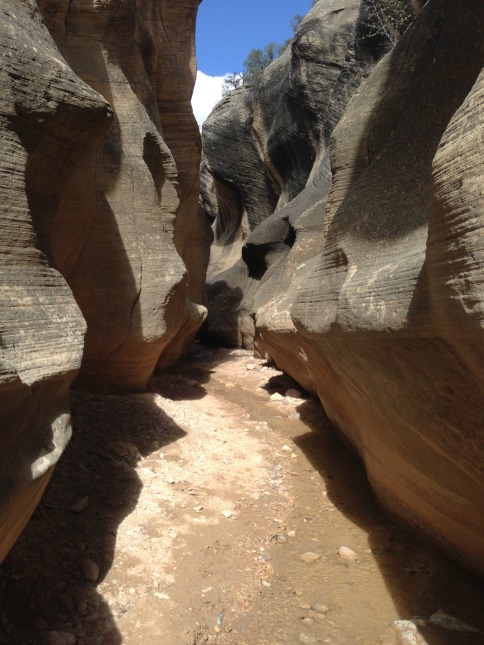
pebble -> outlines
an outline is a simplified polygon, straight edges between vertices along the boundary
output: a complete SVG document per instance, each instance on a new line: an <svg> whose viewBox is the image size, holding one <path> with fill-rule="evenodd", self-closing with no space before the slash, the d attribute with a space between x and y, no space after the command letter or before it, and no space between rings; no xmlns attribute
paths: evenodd
<svg viewBox="0 0 484 645"><path fill-rule="evenodd" d="M267 588L271 587L271 583L265 580L263 580L262 583L263 586Z"/></svg>
<svg viewBox="0 0 484 645"><path fill-rule="evenodd" d="M246 365L246 369L250 371L256 369L257 365L253 363L250 363Z"/></svg>
<svg viewBox="0 0 484 645"><path fill-rule="evenodd" d="M169 484L173 484L175 483L175 479L170 475L168 475L166 479L167 483Z"/></svg>
<svg viewBox="0 0 484 645"><path fill-rule="evenodd" d="M311 563L321 558L321 554L319 554L312 552L308 551L299 555L300 560L301 560L307 563Z"/></svg>
<svg viewBox="0 0 484 645"><path fill-rule="evenodd" d="M290 388L285 392L285 396L288 397L299 399L302 398L302 394L299 390L292 388Z"/></svg>
<svg viewBox="0 0 484 645"><path fill-rule="evenodd" d="M287 452L291 452L291 448L287 445L283 445L282 450Z"/></svg>
<svg viewBox="0 0 484 645"><path fill-rule="evenodd" d="M219 613L216 620L216 624L214 628L214 630L216 633L220 633L222 630L222 623L224 616L223 612Z"/></svg>
<svg viewBox="0 0 484 645"><path fill-rule="evenodd" d="M99 568L97 564L90 559L86 559L83 564L84 572L85 579L89 581L96 581L99 576Z"/></svg>
<svg viewBox="0 0 484 645"><path fill-rule="evenodd" d="M442 628L455 631L468 632L480 633L480 630L440 610L431 615L428 620L429 624L438 626Z"/></svg>
<svg viewBox="0 0 484 645"><path fill-rule="evenodd" d="M74 504L71 506L71 510L78 513L82 512L88 505L89 499L87 495L79 500Z"/></svg>
<svg viewBox="0 0 484 645"><path fill-rule="evenodd" d="M213 591L214 588L212 587L207 587L203 589L202 590L201 594L209 593L207 592Z"/></svg>
<svg viewBox="0 0 484 645"><path fill-rule="evenodd" d="M294 530L289 530L287 533L288 536L292 538L296 537L296 531Z"/></svg>
<svg viewBox="0 0 484 645"><path fill-rule="evenodd" d="M76 641L75 635L69 632L54 631L50 631L48 635L48 641L49 645L75 645Z"/></svg>
<svg viewBox="0 0 484 645"><path fill-rule="evenodd" d="M232 517L232 512L228 510L224 510L226 511L222 511L222 515L226 518L228 518Z"/></svg>
<svg viewBox="0 0 484 645"><path fill-rule="evenodd" d="M203 509L204 507L200 505L201 506L195 506L193 510L198 513L200 513Z"/></svg>
<svg viewBox="0 0 484 645"><path fill-rule="evenodd" d="M392 627L395 632L397 632L397 645L421 645L422 641L417 630L416 625L412 621L408 620L397 620L392 623Z"/></svg>
<svg viewBox="0 0 484 645"><path fill-rule="evenodd" d="M351 549L347 547L343 546L339 548L338 553L341 559L349 561L354 561L358 560L358 555Z"/></svg>
<svg viewBox="0 0 484 645"><path fill-rule="evenodd" d="M282 401L284 398L280 393L276 392L270 395L270 400L273 401Z"/></svg>
<svg viewBox="0 0 484 645"><path fill-rule="evenodd" d="M326 605L318 603L316 603L311 606L312 610L319 614L326 615L328 611L328 607Z"/></svg>
<svg viewBox="0 0 484 645"><path fill-rule="evenodd" d="M285 543L288 541L286 536L282 534L277 534L276 537L276 541L279 543Z"/></svg>
<svg viewBox="0 0 484 645"><path fill-rule="evenodd" d="M299 641L302 643L317 643L317 639L313 634L305 633L301 633L299 637Z"/></svg>

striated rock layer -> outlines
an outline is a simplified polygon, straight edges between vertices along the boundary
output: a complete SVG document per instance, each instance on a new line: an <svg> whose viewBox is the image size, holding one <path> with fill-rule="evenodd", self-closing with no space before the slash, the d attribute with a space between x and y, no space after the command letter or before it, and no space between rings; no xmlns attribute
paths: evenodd
<svg viewBox="0 0 484 645"><path fill-rule="evenodd" d="M205 333L225 344L252 348L254 333L253 315L254 298L268 269L283 262L295 241L309 253L316 254L319 242L314 243L322 224L322 206L330 184L329 143L332 130L341 117L350 97L388 46L383 37L369 38L368 13L359 0L320 0L300 24L291 46L265 70L256 88L244 86L234 91L215 108L203 126L202 204L209 217L213 219L214 241L212 248L208 282L209 312ZM293 270L288 267L288 284Z"/></svg>
<svg viewBox="0 0 484 645"><path fill-rule="evenodd" d="M0 449L0 559L4 556L31 514L70 435L68 392L72 382L101 390L140 390L154 370L178 359L204 319L204 279L211 233L203 214L198 211L200 138L190 103L195 76L194 29L199 0L102 0L94 3L83 0L3 0L0 9L0 230Z"/></svg>
<svg viewBox="0 0 484 645"><path fill-rule="evenodd" d="M107 99L114 111L114 122L101 143L80 164L63 192L53 233L45 233L45 242L55 263L69 283L88 325L79 384L110 389L142 389L158 361L163 366L176 360L203 320L204 279L210 235L206 222L197 211L199 186L200 138L190 103L195 78L194 31L198 0L162 0L83 2L79 0L38 0L43 16L63 56L76 74Z"/></svg>
<svg viewBox="0 0 484 645"><path fill-rule="evenodd" d="M351 99L331 138L331 170L326 175L326 189L315 181L321 167L316 159L307 185L299 195L259 226L267 238L257 245L257 228L249 239L237 271L250 273L254 258L265 261L246 301L247 314L255 320L256 347L320 398L334 426L362 456L374 493L389 512L474 570L484 574L483 454L484 450L483 307L484 218L482 142L484 90L482 71L484 56L482 36L484 8L471 0L454 3L443 0L430 0L396 47L381 61ZM284 231L272 236L272 222L285 218L294 229L294 240L273 259L270 252L280 246Z"/></svg>
<svg viewBox="0 0 484 645"><path fill-rule="evenodd" d="M76 77L62 59L43 23L33 0L4 0L0 8L0 46L2 61L0 72L0 225L0 471L0 561L15 541L36 505L71 432L68 399L69 386L79 367L82 354L85 323L69 287L59 272L53 265L37 231L37 203L42 201L46 232L52 228L60 195L77 162L98 139L111 122L111 110L104 99Z"/></svg>

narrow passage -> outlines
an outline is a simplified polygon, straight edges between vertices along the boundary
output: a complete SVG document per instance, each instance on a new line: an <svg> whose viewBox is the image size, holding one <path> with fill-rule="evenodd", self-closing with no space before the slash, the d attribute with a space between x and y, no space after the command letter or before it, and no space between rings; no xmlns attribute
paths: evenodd
<svg viewBox="0 0 484 645"><path fill-rule="evenodd" d="M170 372L152 377L147 393L123 395L73 393L74 437L29 525L0 570L0 643L35 645L195 645L206 643L233 645L296 645L300 643L391 645L401 642L391 623L418 615L426 618L441 610L475 628L484 628L484 594L480 583L392 524L375 505L362 466L331 430L320 404L283 373L243 350L227 350L194 345L188 358ZM478 645L483 634L452 630L446 626L421 626L422 643L430 645Z"/></svg>

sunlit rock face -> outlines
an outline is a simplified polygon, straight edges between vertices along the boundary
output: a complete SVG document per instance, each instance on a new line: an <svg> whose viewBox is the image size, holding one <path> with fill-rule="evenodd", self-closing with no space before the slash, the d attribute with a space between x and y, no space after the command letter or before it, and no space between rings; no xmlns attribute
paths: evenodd
<svg viewBox="0 0 484 645"><path fill-rule="evenodd" d="M269 357L321 400L335 428L354 446L364 461L374 491L386 510L474 570L484 573L483 454L484 447L483 298L484 261L482 132L483 128L482 27L484 8L471 0L458 3L430 0L394 49L380 61L327 129L323 128L306 183L297 195L299 176L292 168L293 160L306 169L311 162L295 154L288 139L304 128L304 100L293 100L300 116L281 133L281 147L289 150L285 176L284 152L268 156L270 135L260 135L261 114L253 109L253 127L275 195L281 207L241 239L241 260L212 278L214 312L209 315L209 332L227 342L250 345L241 332L244 315L252 321L258 353ZM222 103L210 117L207 138L215 137L216 122L240 98ZM277 131L279 99L293 96L279 88L266 121ZM251 101L258 107L263 103L255 97L271 73L270 67ZM314 12L330 5L320 0L301 26L301 31ZM213 187L203 203L210 206L217 192ZM341 84L336 84L330 101L338 99ZM224 250L215 249L219 269ZM291 68L292 83L302 65ZM318 131L313 125L302 139ZM209 151L207 164L211 170L213 161ZM215 201L219 213L225 201ZM299 50L296 38L292 61ZM214 185L222 180L213 172ZM225 185L235 190L224 176Z"/></svg>
<svg viewBox="0 0 484 645"><path fill-rule="evenodd" d="M289 283L287 267L268 272L254 305L259 351L273 356L278 364L320 397L333 424L362 456L374 492L388 510L474 570L484 572L484 532L482 459L484 455L483 304L484 222L482 140L483 117L482 38L478 32L484 9L470 0L457 4L430 0L398 46L381 61L353 99L333 135L331 149L332 185L326 202L324 225L315 237L322 251L309 257L297 240L286 261L292 274Z"/></svg>
<svg viewBox="0 0 484 645"><path fill-rule="evenodd" d="M177 360L203 320L204 279L210 235L206 221L198 212L200 139L190 102L195 77L194 32L198 0L157 1L153 0L87 2L79 0L38 0L44 19L66 61L78 76L105 97L114 110L114 120L104 139L80 164L63 192L54 233L46 242L55 263L68 282L87 322L84 355L77 384L106 389L142 389L156 365L164 366Z"/></svg>
<svg viewBox="0 0 484 645"><path fill-rule="evenodd" d="M37 0L3 0L0 9L0 230L1 307L0 311L0 560L5 555L29 518L70 435L68 392L72 382L102 391L143 389L153 369L173 363L190 343L204 317L204 284L211 232L204 216L198 211L200 138L190 103L195 76L194 31L198 0Z"/></svg>
<svg viewBox="0 0 484 645"><path fill-rule="evenodd" d="M0 171L0 450L0 561L16 539L30 516L70 435L68 388L81 363L85 322L68 285L53 263L49 245L45 243L55 230L60 196L76 165L96 143L112 121L112 112L106 101L77 77L62 59L41 19L37 6L33 0L4 0L0 8Z"/></svg>
<svg viewBox="0 0 484 645"><path fill-rule="evenodd" d="M308 255L316 253L321 240L314 241L322 227L324 201L330 185L329 144L331 133L342 115L350 97L388 46L383 37L368 38L367 14L359 1L341 0L319 0L299 26L292 45L265 70L258 87L243 86L232 93L217 106L204 124L203 133L204 163L202 167L202 205L212 220L215 238L209 268L209 313L205 334L225 344L252 347L254 335L253 311L254 299L269 268L282 263L295 241ZM286 266L288 286L294 268Z"/></svg>

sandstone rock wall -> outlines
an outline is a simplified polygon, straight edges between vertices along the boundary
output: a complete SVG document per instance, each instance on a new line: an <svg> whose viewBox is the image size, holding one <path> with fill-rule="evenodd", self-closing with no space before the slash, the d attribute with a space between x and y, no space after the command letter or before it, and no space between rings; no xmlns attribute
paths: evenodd
<svg viewBox="0 0 484 645"><path fill-rule="evenodd" d="M37 202L42 201L46 232L52 227L62 189L72 173L76 162L97 142L112 120L111 108L103 98L80 80L64 62L43 24L34 0L19 3L12 0L5 0L0 7L0 44L2 60L0 67L0 225L1 229L0 248L0 561L18 536L40 497L54 465L68 440L71 432L68 399L69 386L80 365L86 326L75 300L63 277L53 265L37 228Z"/></svg>
<svg viewBox="0 0 484 645"><path fill-rule="evenodd" d="M263 270L251 280L235 282L239 299L254 322L257 348L320 398L334 426L362 456L374 492L388 511L477 572L484 573L484 551L481 536L484 530L482 461L484 448L483 373L483 164L482 160L483 102L483 6L469 0L457 4L443 0L430 0L396 47L379 63L351 99L331 136L330 166L321 162L329 147L320 147L305 188L250 235L236 270L250 276L254 263ZM282 243L281 219L294 228L293 239L285 240L286 250L271 255Z"/></svg>
<svg viewBox="0 0 484 645"><path fill-rule="evenodd" d="M329 143L332 130L340 118L350 97L388 46L384 38L368 38L368 17L364 5L355 0L324 0L317 3L301 23L291 46L265 70L258 86L253 88L244 86L232 93L215 108L203 126L204 157L202 203L210 218L214 218L214 240L209 268L209 314L204 333L224 344L252 347L254 334L253 316L254 300L267 270L277 264L285 267L289 281L293 270L284 264L288 252L295 242L309 253L316 253L318 246L313 239L322 227L323 205L330 184Z"/></svg>
<svg viewBox="0 0 484 645"><path fill-rule="evenodd" d="M66 278L88 324L85 347L78 384L104 388L142 389L158 360L162 366L177 359L203 320L203 278L208 259L209 229L197 210L199 186L200 139L190 102L195 77L194 30L198 0L123 2L112 0L96 3L39 0L43 16L63 56L76 74L106 98L114 110L114 122L102 142L77 168L63 194L55 231L49 241L53 260Z"/></svg>
<svg viewBox="0 0 484 645"><path fill-rule="evenodd" d="M4 0L0 7L0 229L1 300L0 307L0 561L18 535L35 506L71 433L68 397L71 381L101 390L142 390L154 368L177 360L204 318L204 276L211 233L204 217L198 210L200 135L189 104L195 78L194 27L199 0L103 0L94 3L81 0Z"/></svg>

